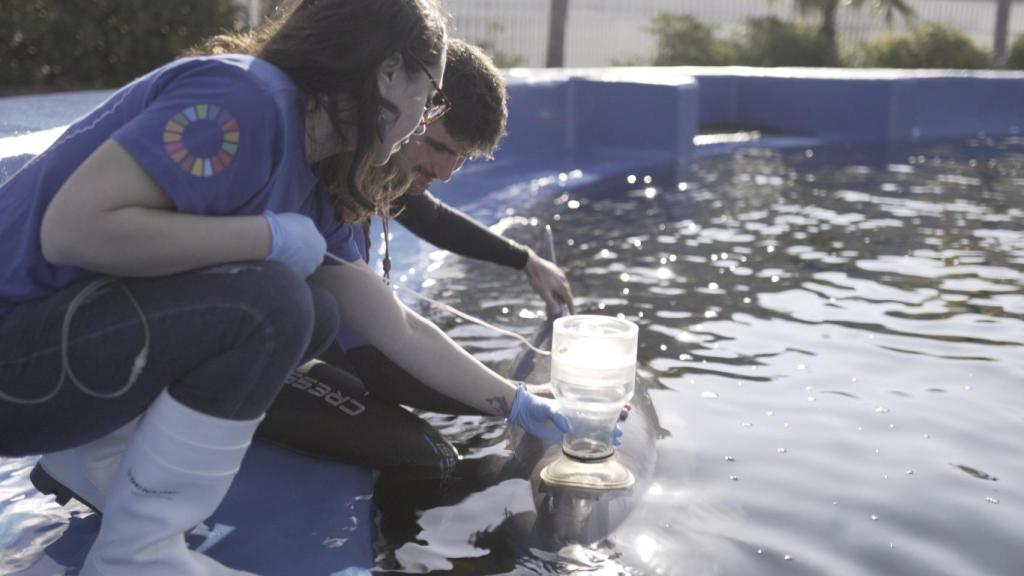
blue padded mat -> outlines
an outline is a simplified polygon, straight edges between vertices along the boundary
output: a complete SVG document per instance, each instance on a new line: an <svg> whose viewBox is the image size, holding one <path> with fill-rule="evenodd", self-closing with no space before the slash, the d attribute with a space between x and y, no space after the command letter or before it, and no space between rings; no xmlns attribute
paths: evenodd
<svg viewBox="0 0 1024 576"><path fill-rule="evenodd" d="M372 536L373 532L372 499L373 473L365 468L302 457L257 440L250 449L232 486L218 510L187 536L189 545L234 568L251 571L263 576L352 576L368 574L373 564ZM5 559L0 564L0 572L21 576L59 576L76 574L99 528L99 517L78 507L46 510L53 517L55 511L67 520L66 529L56 539L43 537L35 541L53 540L45 548L31 547L17 551L35 558ZM26 469L23 473L12 473L8 483L25 483L24 489L42 503L51 498L38 495L31 487ZM39 532L58 532L64 525L59 521L36 527ZM29 469L35 461L23 458ZM26 569L14 567L32 562Z"/></svg>

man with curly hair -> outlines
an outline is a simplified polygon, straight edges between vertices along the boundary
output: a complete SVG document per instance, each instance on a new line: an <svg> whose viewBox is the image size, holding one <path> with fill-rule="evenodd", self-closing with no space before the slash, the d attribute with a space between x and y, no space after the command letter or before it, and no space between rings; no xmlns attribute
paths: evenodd
<svg viewBox="0 0 1024 576"><path fill-rule="evenodd" d="M396 203L397 220L413 233L438 247L461 255L524 271L529 283L552 311L563 305L570 314L574 311L570 285L563 271L528 248L497 234L430 194L428 189L433 180L448 181L467 159L477 157L491 158L506 132L507 112L505 83L499 70L480 48L458 39L449 39L447 60L442 87L452 106L441 120L427 126L425 133L413 136L400 152L412 171L413 181L406 193ZM475 413L479 412L436 393L400 368L360 337L343 326L337 342L320 358L358 375L371 394L379 399L444 413ZM364 257L369 253L369 233L363 239Z"/></svg>

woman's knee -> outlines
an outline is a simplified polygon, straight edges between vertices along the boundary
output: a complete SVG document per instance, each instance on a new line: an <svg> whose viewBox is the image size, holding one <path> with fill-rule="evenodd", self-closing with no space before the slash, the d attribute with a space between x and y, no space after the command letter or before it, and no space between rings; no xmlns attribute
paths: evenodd
<svg viewBox="0 0 1024 576"><path fill-rule="evenodd" d="M219 352L188 372L187 377L175 381L170 390L176 399L199 411L216 416L237 419L247 419L262 413L277 394L287 375L298 365L309 346L314 329L316 313L315 298L308 283L286 267L272 262L234 267L218 267L206 270L203 274L226 274L214 282L218 297L208 308L208 314L226 313L225 318L235 319L226 323L218 323Z"/></svg>
<svg viewBox="0 0 1024 576"><path fill-rule="evenodd" d="M247 270L236 286L231 289L238 304L244 308L257 331L265 336L265 345L279 351L283 348L294 351L296 357L308 348L316 321L316 309L309 284L286 266L269 262L259 264L255 269Z"/></svg>

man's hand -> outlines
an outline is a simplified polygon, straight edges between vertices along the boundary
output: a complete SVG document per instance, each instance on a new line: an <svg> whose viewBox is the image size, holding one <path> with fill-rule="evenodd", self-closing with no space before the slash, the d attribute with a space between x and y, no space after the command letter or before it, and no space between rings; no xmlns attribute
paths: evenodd
<svg viewBox="0 0 1024 576"><path fill-rule="evenodd" d="M566 304L569 314L574 314L573 298L569 282L564 272L557 266L541 258L530 249L527 262L523 270L527 274L530 285L533 289L545 302L549 313L553 313L558 310L560 304Z"/></svg>

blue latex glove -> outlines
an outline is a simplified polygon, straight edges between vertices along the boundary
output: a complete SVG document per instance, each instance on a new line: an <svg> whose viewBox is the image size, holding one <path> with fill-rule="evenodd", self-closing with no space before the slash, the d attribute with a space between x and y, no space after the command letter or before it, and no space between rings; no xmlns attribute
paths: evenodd
<svg viewBox="0 0 1024 576"><path fill-rule="evenodd" d="M272 239L271 251L266 260L282 263L290 268L303 278L309 277L322 262L327 248L325 240L311 219L304 215L293 213L283 213L279 214L266 210L263 214L269 225Z"/></svg>
<svg viewBox="0 0 1024 576"><path fill-rule="evenodd" d="M621 422L627 418L631 409L630 405L626 405L621 413L619 418L614 424L612 441L614 446L620 446L622 442L623 431L621 427ZM534 385L528 388L534 390L533 395L543 398L553 398L553 393L550 384ZM519 388L524 388L524 383L519 383Z"/></svg>
<svg viewBox="0 0 1024 576"><path fill-rule="evenodd" d="M521 427L528 433L550 442L561 442L563 434L570 431L571 427L569 420L566 416L558 412L558 406L556 401L545 398L532 394L526 390L524 386L520 385L515 395L511 409L507 417L508 423Z"/></svg>

